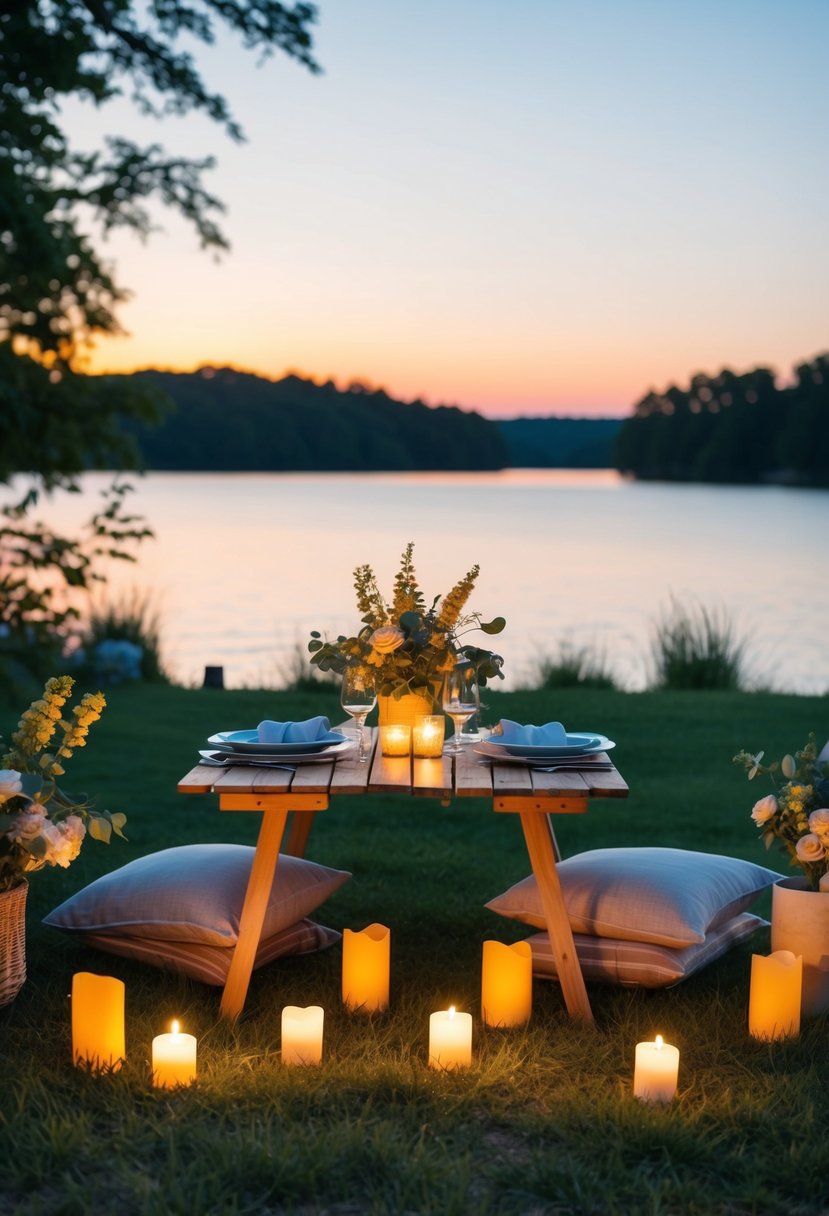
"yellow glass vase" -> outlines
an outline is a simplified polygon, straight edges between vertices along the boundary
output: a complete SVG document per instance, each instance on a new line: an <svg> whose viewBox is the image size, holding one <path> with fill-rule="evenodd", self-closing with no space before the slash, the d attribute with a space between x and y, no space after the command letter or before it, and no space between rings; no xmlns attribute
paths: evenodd
<svg viewBox="0 0 829 1216"><path fill-rule="evenodd" d="M378 695L379 725L406 725L413 727L416 718L421 715L432 714L434 710L434 704L432 698L424 695L416 694L406 694L399 698L391 696Z"/></svg>

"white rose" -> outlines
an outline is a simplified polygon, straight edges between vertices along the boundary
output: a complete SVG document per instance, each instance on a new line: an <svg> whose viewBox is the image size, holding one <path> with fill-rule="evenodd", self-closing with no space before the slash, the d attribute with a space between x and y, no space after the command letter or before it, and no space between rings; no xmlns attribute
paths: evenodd
<svg viewBox="0 0 829 1216"><path fill-rule="evenodd" d="M405 634L397 626L385 626L377 629L372 633L369 640L374 650L381 654L390 654L399 648L405 640Z"/></svg>
<svg viewBox="0 0 829 1216"><path fill-rule="evenodd" d="M777 800L775 796L770 794L759 800L755 804L751 812L751 816L756 825L760 826L766 823L777 814L779 808Z"/></svg>
<svg viewBox="0 0 829 1216"><path fill-rule="evenodd" d="M809 863L820 861L825 857L826 853L823 845L817 836L811 832L801 837L796 844L796 853L799 861Z"/></svg>
<svg viewBox="0 0 829 1216"><path fill-rule="evenodd" d="M817 836L825 847L829 846L829 808L818 808L809 815L809 825L811 832Z"/></svg>
<svg viewBox="0 0 829 1216"><path fill-rule="evenodd" d="M9 769L0 769L0 803L4 802L11 797L21 792L22 788L21 774L15 770Z"/></svg>
<svg viewBox="0 0 829 1216"><path fill-rule="evenodd" d="M43 825L42 836L47 842L48 848L45 861L49 864L67 868L74 859L78 856L86 830L82 820L77 816L69 816L66 820L57 824L47 823Z"/></svg>
<svg viewBox="0 0 829 1216"><path fill-rule="evenodd" d="M13 818L6 832L7 837L12 843L26 845L40 835L45 821L45 812L43 807L36 803L30 803L26 808Z"/></svg>

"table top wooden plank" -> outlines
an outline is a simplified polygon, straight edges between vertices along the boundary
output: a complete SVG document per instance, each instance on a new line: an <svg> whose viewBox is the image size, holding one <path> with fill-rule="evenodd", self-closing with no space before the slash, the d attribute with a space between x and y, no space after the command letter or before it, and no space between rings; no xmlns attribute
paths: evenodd
<svg viewBox="0 0 829 1216"><path fill-rule="evenodd" d="M560 796L576 795L583 796L589 794L590 788L583 774L579 771L567 771L561 770L551 773L547 773L537 770L531 770L530 775L533 793Z"/></svg>
<svg viewBox="0 0 829 1216"><path fill-rule="evenodd" d="M481 758L467 745L454 762L455 776L455 792L460 797L490 797L493 791L492 768L489 764L482 762Z"/></svg>
<svg viewBox="0 0 829 1216"><path fill-rule="evenodd" d="M412 785L411 756L394 757L384 756L379 747L377 747L370 765L369 790L375 792L410 794Z"/></svg>
<svg viewBox="0 0 829 1216"><path fill-rule="evenodd" d="M214 767L199 764L190 770L177 784L177 792L185 794L202 794L211 792L218 770Z"/></svg>
<svg viewBox="0 0 829 1216"><path fill-rule="evenodd" d="M452 760L448 755L430 758L414 758L412 765L412 793L417 796L436 797L447 799L451 798L453 791L453 779Z"/></svg>
<svg viewBox="0 0 829 1216"><path fill-rule="evenodd" d="M529 769L521 765L502 764L496 763L491 764L493 794L530 795L534 793L532 775Z"/></svg>

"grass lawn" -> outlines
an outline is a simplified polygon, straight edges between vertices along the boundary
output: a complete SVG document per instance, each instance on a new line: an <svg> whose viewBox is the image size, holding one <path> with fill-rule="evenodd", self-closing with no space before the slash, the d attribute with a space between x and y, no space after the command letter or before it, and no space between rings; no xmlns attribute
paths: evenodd
<svg viewBox="0 0 829 1216"><path fill-rule="evenodd" d="M128 844L88 842L71 869L33 874L27 910L29 979L14 1004L0 1011L2 1171L0 1214L136 1213L463 1214L818 1214L829 1210L829 1077L826 1018L807 1022L798 1040L763 1046L746 1035L750 954L770 948L767 930L675 989L654 992L590 987L597 1029L578 1027L567 1018L558 985L536 981L532 1022L521 1032L483 1031L479 1018L481 942L489 936L512 942L532 931L487 912L484 902L530 871L517 819L492 814L486 802L347 797L317 818L308 853L315 860L351 871L354 877L319 910L315 919L339 929L381 921L392 929L392 1008L371 1020L345 1013L339 999L340 949L276 962L254 974L244 1016L235 1027L218 1021L219 990L87 948L40 924L43 914L99 875L158 848L198 841L255 842L259 816L218 813L215 799L178 796L174 788L209 733L273 717L342 716L332 695L130 687L111 690L105 715L67 769L66 787L92 791L100 805L127 813ZM779 756L800 746L810 730L829 736L829 698L734 693L630 694L580 689L541 693L488 693L487 719L564 720L570 728L600 729L618 742L615 757L632 790L629 800L598 802L588 815L555 822L563 854L622 844L663 845L742 856L787 871L786 858L759 845L748 811L762 792L730 760L741 747ZM127 1065L116 1075L95 1078L71 1067L68 993L73 972L87 969L121 977L127 985ZM679 1098L667 1109L644 1107L630 1097L635 1043L659 1032L681 1049ZM149 1044L175 1015L199 1038L199 1082L187 1091L156 1092L149 1086ZM475 1018L474 1067L463 1074L441 1076L426 1067L429 1012L453 1001ZM282 1005L313 1003L326 1010L325 1059L321 1069L283 1069L278 1051ZM22 705L0 713L0 732L8 739ZM754 909L768 915L768 896Z"/></svg>

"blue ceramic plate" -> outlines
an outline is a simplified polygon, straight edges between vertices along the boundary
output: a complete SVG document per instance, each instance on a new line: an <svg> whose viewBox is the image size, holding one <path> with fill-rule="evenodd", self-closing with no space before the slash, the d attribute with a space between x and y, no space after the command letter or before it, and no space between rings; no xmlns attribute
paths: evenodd
<svg viewBox="0 0 829 1216"><path fill-rule="evenodd" d="M301 755L318 753L343 742L347 737L340 732L330 731L316 740L303 742L267 743L259 742L257 729L237 731L225 731L212 735L207 741L210 748L234 752L278 756L282 754Z"/></svg>
<svg viewBox="0 0 829 1216"><path fill-rule="evenodd" d="M502 742L499 736L490 736L486 741L487 745L513 756L542 759L552 759L574 757L607 750L608 745L614 746L605 736L574 733L567 733L567 745L534 745Z"/></svg>

